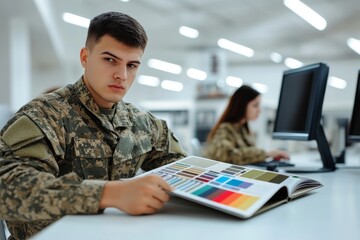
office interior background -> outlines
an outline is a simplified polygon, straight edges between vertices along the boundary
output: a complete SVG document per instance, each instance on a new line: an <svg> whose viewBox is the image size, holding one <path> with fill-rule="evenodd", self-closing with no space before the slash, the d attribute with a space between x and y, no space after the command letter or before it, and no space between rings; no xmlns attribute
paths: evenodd
<svg viewBox="0 0 360 240"><path fill-rule="evenodd" d="M261 113L259 119L251 124L258 146L267 149L278 147L294 152L316 148L316 143L275 140L270 138L279 96L283 71L318 62L327 63L330 69L323 109L323 122L327 138L335 155L339 151L344 130L339 122L350 119L352 110L358 73L360 69L360 14L360 2L356 0L333 0L301 1L308 7L299 6L291 7L292 0L126 0L3 0L0 4L0 63L1 80L0 97L1 127L9 116L31 99L54 87L60 87L78 80L83 71L79 59L79 53L84 44L89 19L104 11L119 11L130 15L142 24L147 32L149 40L137 78L124 100L150 111L167 121L189 154L197 154L209 131L225 107L230 95L242 84L251 85L262 93ZM316 23L309 23L294 11L311 8L310 17ZM160 69L159 62L167 62L166 71ZM78 26L72 23L74 15L81 20Z"/></svg>

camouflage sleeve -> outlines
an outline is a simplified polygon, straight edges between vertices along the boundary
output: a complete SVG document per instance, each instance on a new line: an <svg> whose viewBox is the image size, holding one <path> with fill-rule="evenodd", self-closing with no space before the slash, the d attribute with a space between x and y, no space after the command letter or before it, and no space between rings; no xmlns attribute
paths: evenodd
<svg viewBox="0 0 360 240"><path fill-rule="evenodd" d="M265 160L265 151L254 146L247 146L244 144L239 144L243 140L238 141L230 131L230 129L224 127L220 127L215 134L211 142L207 143L203 153L205 157L220 161L226 162L234 164L243 165L261 161Z"/></svg>
<svg viewBox="0 0 360 240"><path fill-rule="evenodd" d="M99 203L103 188L105 182L83 182L76 174L72 173L57 177L59 167L53 153L53 150L44 135L36 125L27 117L24 116L19 118L4 130L0 142L0 185L0 218L10 221L24 221L47 220L55 219L68 214L97 213L99 208Z"/></svg>
<svg viewBox="0 0 360 240"><path fill-rule="evenodd" d="M152 123L153 131L153 140L154 144L153 149L148 156L148 157L144 162L141 167L144 171L148 171L153 169L164 165L174 161L178 160L187 156L187 154L182 148L179 142L172 132L168 127L165 121L156 118L152 116L153 125Z"/></svg>

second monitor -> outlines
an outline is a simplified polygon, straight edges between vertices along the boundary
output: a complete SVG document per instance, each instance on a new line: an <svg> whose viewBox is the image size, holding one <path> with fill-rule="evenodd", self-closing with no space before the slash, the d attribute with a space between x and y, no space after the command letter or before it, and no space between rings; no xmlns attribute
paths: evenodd
<svg viewBox="0 0 360 240"><path fill-rule="evenodd" d="M293 168L287 172L323 172L334 171L336 168L333 156L332 156L329 145L326 139L321 121L322 109L329 69L327 65L323 63L317 63L294 69L284 71L278 106L272 136L274 139L295 140L300 140L305 141L316 140L318 148L320 153L323 166L319 169L299 169Z"/></svg>
<svg viewBox="0 0 360 240"><path fill-rule="evenodd" d="M350 124L349 133L349 141L352 142L360 142L360 69L358 72L358 76L355 94L354 102Z"/></svg>

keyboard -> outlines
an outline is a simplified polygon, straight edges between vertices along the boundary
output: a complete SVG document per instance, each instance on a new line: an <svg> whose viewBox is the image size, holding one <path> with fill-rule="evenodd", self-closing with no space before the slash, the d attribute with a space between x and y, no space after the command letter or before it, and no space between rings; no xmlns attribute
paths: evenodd
<svg viewBox="0 0 360 240"><path fill-rule="evenodd" d="M254 163L250 164L252 165L260 167L292 167L296 165L289 162L286 160L268 160L270 161L266 161Z"/></svg>

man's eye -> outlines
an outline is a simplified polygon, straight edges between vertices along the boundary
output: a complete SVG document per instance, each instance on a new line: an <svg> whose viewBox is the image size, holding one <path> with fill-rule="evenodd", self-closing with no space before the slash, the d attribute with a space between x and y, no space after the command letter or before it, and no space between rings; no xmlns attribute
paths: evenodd
<svg viewBox="0 0 360 240"><path fill-rule="evenodd" d="M127 65L131 68L137 68L138 66L134 64L129 64Z"/></svg>
<svg viewBox="0 0 360 240"><path fill-rule="evenodd" d="M105 61L110 62L114 62L114 59L112 58L104 58Z"/></svg>

